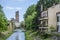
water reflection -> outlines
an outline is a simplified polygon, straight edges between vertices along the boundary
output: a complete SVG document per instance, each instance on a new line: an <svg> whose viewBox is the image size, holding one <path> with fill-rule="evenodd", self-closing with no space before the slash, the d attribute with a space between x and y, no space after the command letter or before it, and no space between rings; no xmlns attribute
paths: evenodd
<svg viewBox="0 0 60 40"><path fill-rule="evenodd" d="M24 32L21 31L23 30L13 30L16 32L14 33L7 39L5 40L25 40L25 36Z"/></svg>

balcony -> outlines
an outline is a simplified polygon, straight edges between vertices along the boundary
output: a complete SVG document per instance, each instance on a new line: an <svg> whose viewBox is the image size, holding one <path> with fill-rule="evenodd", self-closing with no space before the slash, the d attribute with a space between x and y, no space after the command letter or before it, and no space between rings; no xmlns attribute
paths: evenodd
<svg viewBox="0 0 60 40"><path fill-rule="evenodd" d="M48 11L44 11L42 12L41 13L41 17L40 15L39 20L49 19L48 18Z"/></svg>
<svg viewBox="0 0 60 40"><path fill-rule="evenodd" d="M39 27L40 31L43 32L47 32L48 31L48 27Z"/></svg>
<svg viewBox="0 0 60 40"><path fill-rule="evenodd" d="M48 19L48 17L40 17L39 20L43 20Z"/></svg>
<svg viewBox="0 0 60 40"><path fill-rule="evenodd" d="M48 29L48 27L39 27L39 29L43 29L42 28Z"/></svg>

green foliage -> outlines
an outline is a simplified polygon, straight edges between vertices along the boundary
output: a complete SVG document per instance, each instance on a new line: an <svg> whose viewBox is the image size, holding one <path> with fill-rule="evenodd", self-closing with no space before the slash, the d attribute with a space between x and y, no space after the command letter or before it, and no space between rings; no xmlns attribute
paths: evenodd
<svg viewBox="0 0 60 40"><path fill-rule="evenodd" d="M1 5L0 6L0 32L6 30L7 28L7 21L3 11Z"/></svg>
<svg viewBox="0 0 60 40"><path fill-rule="evenodd" d="M1 36L0 34L0 40L5 40L12 34L14 33L12 32L11 32L6 35L2 34Z"/></svg>
<svg viewBox="0 0 60 40"><path fill-rule="evenodd" d="M32 36L30 36L30 31L26 31L25 34L26 39L24 40L34 40Z"/></svg>
<svg viewBox="0 0 60 40"><path fill-rule="evenodd" d="M25 28L25 22L23 21L21 21L20 24L21 27Z"/></svg>
<svg viewBox="0 0 60 40"><path fill-rule="evenodd" d="M35 34L38 32L32 32L32 30L29 30L25 32L26 40L34 40Z"/></svg>
<svg viewBox="0 0 60 40"><path fill-rule="evenodd" d="M56 30L52 25L50 28L51 32L55 32Z"/></svg>
<svg viewBox="0 0 60 40"><path fill-rule="evenodd" d="M35 5L31 5L27 10L25 16L24 14L25 24L26 29L32 29L33 25L33 21L37 13L36 13L35 9Z"/></svg>
<svg viewBox="0 0 60 40"><path fill-rule="evenodd" d="M27 16L32 14L35 10L35 5L30 5L32 6L29 6L24 16L25 19Z"/></svg>
<svg viewBox="0 0 60 40"><path fill-rule="evenodd" d="M43 10L45 10L50 7L54 5L55 3L55 5L59 3L60 1L58 0L39 0L37 3L37 11L41 10L41 5L43 5Z"/></svg>

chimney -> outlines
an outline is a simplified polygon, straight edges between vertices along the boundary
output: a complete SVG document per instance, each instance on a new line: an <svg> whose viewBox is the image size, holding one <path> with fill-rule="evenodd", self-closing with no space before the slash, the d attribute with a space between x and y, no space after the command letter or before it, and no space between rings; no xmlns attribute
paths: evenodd
<svg viewBox="0 0 60 40"><path fill-rule="evenodd" d="M41 4L41 11L43 11L43 4Z"/></svg>

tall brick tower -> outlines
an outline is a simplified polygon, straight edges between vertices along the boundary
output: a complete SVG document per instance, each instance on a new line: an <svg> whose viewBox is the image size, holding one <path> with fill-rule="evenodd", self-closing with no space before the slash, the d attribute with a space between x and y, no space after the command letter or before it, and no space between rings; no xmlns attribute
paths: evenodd
<svg viewBox="0 0 60 40"><path fill-rule="evenodd" d="M17 22L19 22L19 11L16 11L15 17Z"/></svg>

